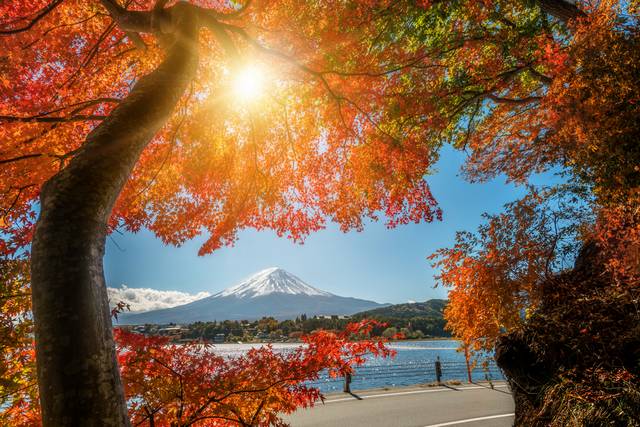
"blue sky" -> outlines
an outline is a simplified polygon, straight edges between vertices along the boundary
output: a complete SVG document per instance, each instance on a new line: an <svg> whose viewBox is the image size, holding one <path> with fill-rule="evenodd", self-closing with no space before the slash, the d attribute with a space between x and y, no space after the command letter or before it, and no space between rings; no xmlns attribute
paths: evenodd
<svg viewBox="0 0 640 427"><path fill-rule="evenodd" d="M363 298L381 302L398 303L446 297L446 290L434 287L434 272L425 258L436 249L450 245L457 230L474 230L481 221L482 212L499 212L504 204L521 196L526 189L506 184L504 178L481 184L469 184L458 175L465 154L445 148L437 165L435 174L427 178L433 193L443 210L443 221L403 226L388 231L382 222L367 224L363 232L342 233L333 225L309 237L302 246L269 232L243 231L234 247L224 248L204 257L197 257L197 251L204 238L196 239L179 248L164 245L147 230L134 234L115 234L108 239L105 261L105 271L108 286L118 287L124 284L132 288L150 288L195 293L203 291L214 293L234 284L259 270L274 266L281 267L300 277L311 285L339 295Z"/></svg>

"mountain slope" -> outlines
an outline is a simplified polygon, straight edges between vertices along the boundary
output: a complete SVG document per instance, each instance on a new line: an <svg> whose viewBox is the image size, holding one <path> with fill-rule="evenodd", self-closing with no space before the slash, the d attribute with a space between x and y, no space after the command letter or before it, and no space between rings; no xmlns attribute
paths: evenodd
<svg viewBox="0 0 640 427"><path fill-rule="evenodd" d="M438 319L442 319L444 309L448 300L438 299L432 299L424 302L408 303L391 305L362 312L355 314L354 317L361 318L400 318L405 319L417 317L430 317Z"/></svg>
<svg viewBox="0 0 640 427"><path fill-rule="evenodd" d="M397 304L356 313L351 317L355 320L367 318L379 320L399 330L406 328L410 331L407 334L408 337L415 336L417 331L425 336L440 337L451 337L450 332L445 329L446 323L444 316L444 309L448 300L436 299L432 299L424 302Z"/></svg>
<svg viewBox="0 0 640 427"><path fill-rule="evenodd" d="M259 272L235 286L226 289L212 296L180 306L141 313L124 313L119 316L119 324L136 324L153 323L157 324L176 323L192 323L198 321L258 319L264 316L271 316L279 320L290 319L303 314L312 315L350 315L357 312L384 306L372 301L338 296L311 286L292 274L278 268L271 268Z"/></svg>

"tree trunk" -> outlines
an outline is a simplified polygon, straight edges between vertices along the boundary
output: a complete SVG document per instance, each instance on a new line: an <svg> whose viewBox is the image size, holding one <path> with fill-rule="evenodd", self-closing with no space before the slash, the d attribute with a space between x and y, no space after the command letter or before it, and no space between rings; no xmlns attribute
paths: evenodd
<svg viewBox="0 0 640 427"><path fill-rule="evenodd" d="M103 269L103 259L108 220L116 200L144 148L168 119L195 73L197 62L197 26L193 14L183 13L178 20L176 40L159 67L138 81L130 94L107 119L89 134L82 149L66 168L50 179L43 187L40 199L40 212L32 247L32 283L38 379L43 426L129 426L126 403L117 364Z"/></svg>
<svg viewBox="0 0 640 427"><path fill-rule="evenodd" d="M469 350L469 346L465 344L464 347L465 358L467 373L468 379L468 383L472 383L473 382L472 377L472 370L470 362L470 358L471 358Z"/></svg>

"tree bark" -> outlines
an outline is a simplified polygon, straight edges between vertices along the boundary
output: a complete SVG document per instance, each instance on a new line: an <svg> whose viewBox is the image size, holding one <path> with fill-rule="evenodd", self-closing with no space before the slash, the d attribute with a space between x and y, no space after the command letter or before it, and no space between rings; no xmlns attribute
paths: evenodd
<svg viewBox="0 0 640 427"><path fill-rule="evenodd" d="M129 95L106 120L89 134L82 149L65 168L44 185L40 197L40 214L33 241L31 262L38 380L43 426L129 426L125 399L117 363L103 269L103 260L108 221L115 202L145 146L166 122L194 75L197 64L197 18L190 8L175 7L176 31L174 43L157 69L137 82Z"/></svg>

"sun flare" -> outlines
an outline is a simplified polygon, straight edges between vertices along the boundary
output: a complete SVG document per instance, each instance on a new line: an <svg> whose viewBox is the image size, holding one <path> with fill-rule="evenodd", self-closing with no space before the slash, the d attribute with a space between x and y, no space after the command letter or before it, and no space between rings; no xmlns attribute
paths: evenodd
<svg viewBox="0 0 640 427"><path fill-rule="evenodd" d="M260 97L264 89L264 71L259 67L255 65L248 66L240 70L235 77L233 88L236 95L241 101L246 102L253 101Z"/></svg>

